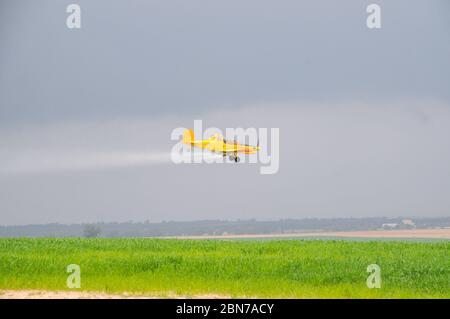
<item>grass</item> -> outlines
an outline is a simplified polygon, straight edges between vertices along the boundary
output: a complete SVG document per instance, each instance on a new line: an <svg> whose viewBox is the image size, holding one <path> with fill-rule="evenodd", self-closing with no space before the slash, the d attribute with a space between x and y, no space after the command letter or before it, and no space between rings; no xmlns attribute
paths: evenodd
<svg viewBox="0 0 450 319"><path fill-rule="evenodd" d="M275 240L271 241L134 239L0 239L0 289L23 289L66 290L67 264L78 264L81 268L81 290L101 291L113 293L128 292L171 296L175 294L189 296L216 294L234 297L303 298L450 298L450 242L425 242L373 241L365 242L334 240ZM368 264L377 264L381 267L382 289L369 289L366 285Z"/></svg>

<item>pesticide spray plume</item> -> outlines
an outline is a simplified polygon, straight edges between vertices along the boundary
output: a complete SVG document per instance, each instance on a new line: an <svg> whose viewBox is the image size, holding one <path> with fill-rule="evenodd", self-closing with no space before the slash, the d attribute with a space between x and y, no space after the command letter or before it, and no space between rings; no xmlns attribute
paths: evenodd
<svg viewBox="0 0 450 319"><path fill-rule="evenodd" d="M0 175L7 175L39 174L48 173L63 173L92 170L104 170L122 168L128 168L144 166L149 166L165 164L171 164L173 161L169 152L153 151L113 151L77 151L73 150L57 151L23 151L13 152L13 155L6 156L2 156L0 160ZM181 159L199 159L207 157L215 158L220 156L215 154L198 152L175 154Z"/></svg>
<svg viewBox="0 0 450 319"><path fill-rule="evenodd" d="M170 162L170 154L162 152L148 152L126 151L103 152L95 151L60 151L56 152L52 151L25 151L14 155L0 161L0 171L3 175L16 174L47 173L60 173L76 171L109 169L125 167L131 167L162 164Z"/></svg>

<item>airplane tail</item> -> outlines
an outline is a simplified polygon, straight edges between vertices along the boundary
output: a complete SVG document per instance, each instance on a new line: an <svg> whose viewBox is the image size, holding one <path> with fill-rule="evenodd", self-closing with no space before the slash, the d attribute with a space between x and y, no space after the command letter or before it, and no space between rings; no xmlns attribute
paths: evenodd
<svg viewBox="0 0 450 319"><path fill-rule="evenodd" d="M194 141L194 131L191 129L187 130L185 130L183 134L183 143L186 144L192 144Z"/></svg>

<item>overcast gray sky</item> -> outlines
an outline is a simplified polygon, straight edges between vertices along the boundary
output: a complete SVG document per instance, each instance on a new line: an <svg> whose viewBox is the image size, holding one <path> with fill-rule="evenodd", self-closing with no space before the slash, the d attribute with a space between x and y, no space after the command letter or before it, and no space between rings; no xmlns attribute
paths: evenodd
<svg viewBox="0 0 450 319"><path fill-rule="evenodd" d="M66 222L221 219L268 219L314 217L379 216L450 216L450 4L447 0L413 1L297 1L249 0L208 1L204 0L138 1L25 1L1 0L0 5L0 224L18 224ZM192 127L194 119L202 119L205 127L276 127L280 129L280 171L273 175L259 175L259 164L225 165L175 164L166 159L174 144L169 135L175 127ZM381 5L382 29L370 31L366 26L366 8L371 2ZM66 28L66 5L80 3L82 27L79 31Z"/></svg>

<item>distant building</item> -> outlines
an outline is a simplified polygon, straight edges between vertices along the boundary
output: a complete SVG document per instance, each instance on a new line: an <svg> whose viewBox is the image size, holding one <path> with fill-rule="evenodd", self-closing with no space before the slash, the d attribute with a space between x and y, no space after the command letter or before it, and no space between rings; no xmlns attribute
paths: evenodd
<svg viewBox="0 0 450 319"><path fill-rule="evenodd" d="M382 225L382 229L394 229L398 228L398 224L396 223L385 223L383 224Z"/></svg>
<svg viewBox="0 0 450 319"><path fill-rule="evenodd" d="M414 228L414 229L416 228L416 224L410 219L403 219L402 221L402 225L407 228Z"/></svg>

